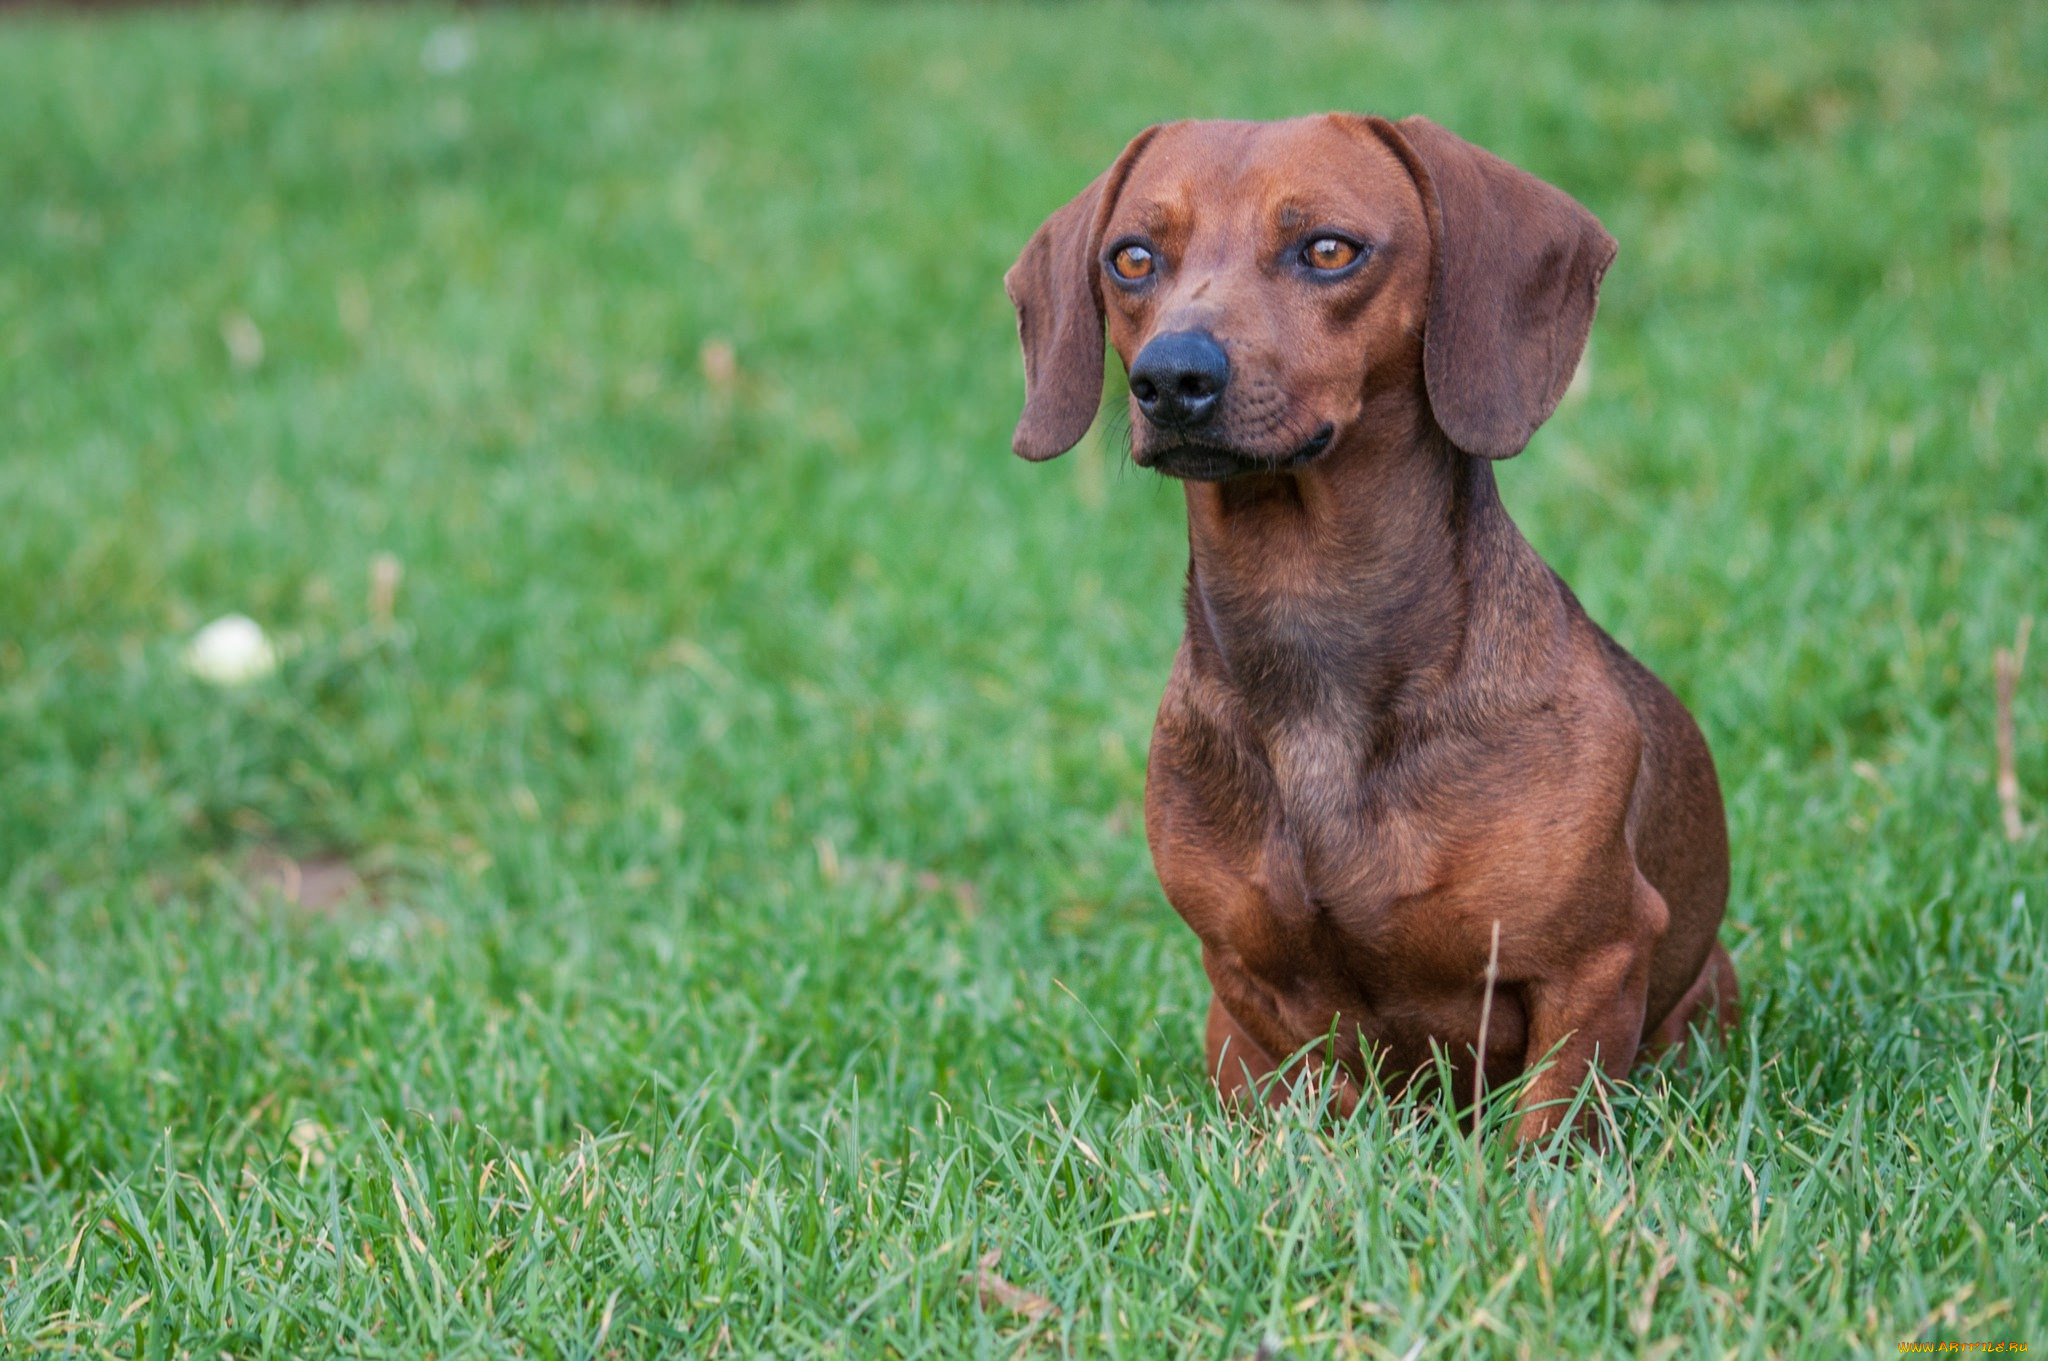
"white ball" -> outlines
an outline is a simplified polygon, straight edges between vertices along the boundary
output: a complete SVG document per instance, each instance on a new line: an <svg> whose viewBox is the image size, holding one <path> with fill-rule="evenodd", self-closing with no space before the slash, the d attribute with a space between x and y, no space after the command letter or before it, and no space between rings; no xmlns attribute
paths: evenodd
<svg viewBox="0 0 2048 1361"><path fill-rule="evenodd" d="M239 685L269 674L276 669L276 655L271 643L255 621L241 614L231 614L210 622L195 635L184 654L185 669L201 679L219 685Z"/></svg>

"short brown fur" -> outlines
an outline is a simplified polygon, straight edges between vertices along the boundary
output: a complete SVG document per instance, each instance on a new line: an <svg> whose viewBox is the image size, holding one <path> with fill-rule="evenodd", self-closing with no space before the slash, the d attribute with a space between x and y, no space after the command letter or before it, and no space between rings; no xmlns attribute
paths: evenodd
<svg viewBox="0 0 2048 1361"><path fill-rule="evenodd" d="M1042 227L1007 278L1026 354L1027 398L1014 446L1025 458L1052 458L1084 436L1099 402L1103 329L1128 368L1154 335L1201 329L1228 352L1230 380L1213 424L1194 436L1152 426L1133 403L1133 459L1185 478L1190 540L1185 632L1160 709L1148 770L1146 832L1163 890L1199 938L1213 993L1207 1033L1208 1071L1228 1095L1244 1097L1296 1053L1333 1036L1337 1099L1347 1111L1374 1075L1397 1088L1445 1054L1461 1095L1548 1063L1524 1090L1518 1132L1548 1133L1589 1070L1621 1076L1641 1053L1684 1041L1690 1025L1735 1022L1736 975L1716 937L1729 881L1724 811L1709 750L1683 705L1597 626L1518 532L1498 498L1490 460L1517 454L1561 397L1581 355L1614 243L1588 211L1558 190L1427 122L1333 115L1272 124L1180 123L1146 130L1104 175ZM1304 276L1290 262L1304 235L1334 228L1372 247L1361 268L1335 284ZM1105 249L1128 237L1148 241L1159 270L1139 287L1106 275ZM1499 948L1480 1075L1474 1071L1496 926Z"/></svg>

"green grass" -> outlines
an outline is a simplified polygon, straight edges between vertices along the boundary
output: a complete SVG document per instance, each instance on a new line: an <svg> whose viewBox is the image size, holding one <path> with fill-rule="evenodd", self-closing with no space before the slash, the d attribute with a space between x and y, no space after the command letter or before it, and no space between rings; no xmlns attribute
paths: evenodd
<svg viewBox="0 0 2048 1361"><path fill-rule="evenodd" d="M2048 1342L2048 743L2045 638L2016 705L2030 839L2006 842L1993 789L1992 651L2048 598L2048 10L1990 2L1919 7L701 9L666 12L180 11L0 24L0 1354L490 1356L1839 1355L1927 1340ZM1006 453L1022 383L999 275L1033 227L1152 119L1326 109L1424 112L1571 190L1623 243L1594 336L1591 385L1502 476L1510 508L1599 619L1670 681L1702 721L1729 792L1736 874L1728 926L1750 1010L1727 1048L1637 1075L1609 1151L1517 1160L1405 1104L1330 1130L1301 1115L1227 1121L1200 1080L1198 955L1152 879L1139 819L1150 718L1178 633L1181 503L1102 438L1043 468ZM275 678L221 691L180 668L191 632L229 610L257 616L283 646ZM254 848L348 855L374 892L318 912L246 886ZM1036 1323L962 1281L994 1249L1000 1275L1058 1306ZM364 602L377 553L406 573L388 626ZM450 21L474 40L467 66L427 70L422 49ZM699 354L726 341L736 379L708 378Z"/></svg>

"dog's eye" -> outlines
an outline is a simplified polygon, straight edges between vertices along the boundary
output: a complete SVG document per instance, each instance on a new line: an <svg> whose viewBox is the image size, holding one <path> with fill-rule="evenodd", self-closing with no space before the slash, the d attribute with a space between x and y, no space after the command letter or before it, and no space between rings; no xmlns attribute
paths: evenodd
<svg viewBox="0 0 2048 1361"><path fill-rule="evenodd" d="M1143 246L1130 244L1119 249L1112 258L1112 267L1118 276L1126 280L1136 281L1148 277L1154 270L1154 258L1152 252Z"/></svg>
<svg viewBox="0 0 2048 1361"><path fill-rule="evenodd" d="M1355 243L1340 237L1328 236L1312 240L1304 250L1304 261L1312 268L1325 271L1343 270L1357 260L1361 252L1360 247Z"/></svg>

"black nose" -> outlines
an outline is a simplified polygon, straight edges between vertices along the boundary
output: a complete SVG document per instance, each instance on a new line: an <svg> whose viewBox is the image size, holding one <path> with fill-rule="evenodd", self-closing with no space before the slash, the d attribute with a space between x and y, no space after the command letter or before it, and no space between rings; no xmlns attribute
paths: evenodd
<svg viewBox="0 0 2048 1361"><path fill-rule="evenodd" d="M1214 415L1229 378L1229 359L1220 344L1205 331L1183 331L1156 336L1140 352L1130 370L1130 388L1147 420L1163 428L1186 428L1198 425Z"/></svg>

